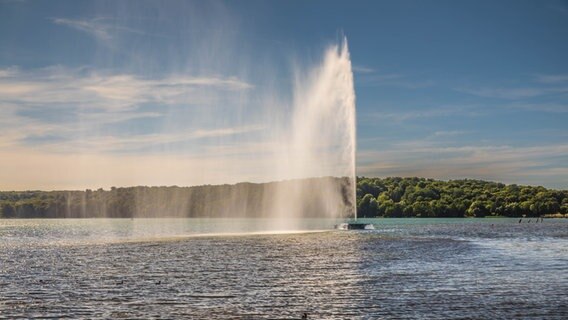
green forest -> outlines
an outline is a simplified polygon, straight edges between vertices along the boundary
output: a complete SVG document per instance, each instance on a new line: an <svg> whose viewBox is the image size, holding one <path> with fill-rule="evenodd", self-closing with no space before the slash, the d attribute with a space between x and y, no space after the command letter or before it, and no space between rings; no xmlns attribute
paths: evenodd
<svg viewBox="0 0 568 320"><path fill-rule="evenodd" d="M0 218L92 218L101 217L118 218L166 216L171 217L263 217L270 206L279 187L286 183L292 188L303 188L308 195L302 199L313 199L306 206L313 217L318 216L318 205L329 201L321 190L332 183L343 196L345 205L352 207L345 178L332 178L328 177L293 181L265 183L241 183L233 185L182 187L148 187L144 186L78 191L16 191L0 192ZM359 217L485 217L489 216L532 217L560 214L568 215L568 190L554 190L538 186L506 185L502 183L466 179L445 181L421 178L375 178L357 177L357 211Z"/></svg>
<svg viewBox="0 0 568 320"><path fill-rule="evenodd" d="M358 217L478 217L495 216L518 217L526 216L537 217L541 216L568 213L568 190L553 190L538 186L525 186L513 184L507 185L501 183L470 179L443 181L420 178L402 178L398 177L384 178L369 178L359 177L357 183L357 195Z"/></svg>
<svg viewBox="0 0 568 320"><path fill-rule="evenodd" d="M270 217L276 206L287 206L291 202L298 205L290 206L300 211L304 217L319 217L326 216L326 211L322 210L323 204L331 205L345 212L353 211L353 203L349 196L349 179L345 178L323 177L316 178L264 183L241 183L230 185L207 185L187 187L169 186L158 186L113 187L109 190L59 191L23 191L0 192L0 218L131 218L178 217L207 218L244 217ZM330 194L337 195L332 199L328 198Z"/></svg>

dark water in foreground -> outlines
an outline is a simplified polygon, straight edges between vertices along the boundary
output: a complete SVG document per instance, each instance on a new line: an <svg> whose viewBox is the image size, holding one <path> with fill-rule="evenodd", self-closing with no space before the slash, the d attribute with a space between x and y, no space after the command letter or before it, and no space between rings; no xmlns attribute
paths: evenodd
<svg viewBox="0 0 568 320"><path fill-rule="evenodd" d="M543 223L518 224L516 219L375 219L376 231L336 231L293 234L209 236L182 238L163 238L169 228L177 236L189 224L193 233L209 229L207 220L150 220L135 228L137 222L126 220L0 220L0 318L154 318L237 319L298 319L305 311L313 319L568 319L568 220L547 220ZM226 222L233 227L242 222ZM317 223L310 221L309 227L314 228Z"/></svg>

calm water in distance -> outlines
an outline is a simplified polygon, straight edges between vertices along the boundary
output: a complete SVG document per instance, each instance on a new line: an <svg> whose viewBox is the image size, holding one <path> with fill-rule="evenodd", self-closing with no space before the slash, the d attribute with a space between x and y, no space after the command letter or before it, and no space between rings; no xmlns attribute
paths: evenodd
<svg viewBox="0 0 568 320"><path fill-rule="evenodd" d="M250 319L299 319L305 311L311 319L568 319L568 220L549 220L519 224L517 219L371 219L377 229L370 231L332 231L301 233L284 233L274 221L258 219L162 219L134 220L87 219L83 220L0 220L0 319L28 318L129 318ZM329 230L336 221L324 220L302 220L294 224L302 230ZM278 231L266 234L251 233L260 230Z"/></svg>

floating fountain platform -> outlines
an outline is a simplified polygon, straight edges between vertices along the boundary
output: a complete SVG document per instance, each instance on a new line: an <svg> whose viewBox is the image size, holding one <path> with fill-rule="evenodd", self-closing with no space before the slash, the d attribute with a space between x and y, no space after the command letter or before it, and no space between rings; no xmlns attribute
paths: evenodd
<svg viewBox="0 0 568 320"><path fill-rule="evenodd" d="M373 224L367 223L353 222L349 222L347 223L343 223L336 225L336 229L343 230L373 230L375 229Z"/></svg>

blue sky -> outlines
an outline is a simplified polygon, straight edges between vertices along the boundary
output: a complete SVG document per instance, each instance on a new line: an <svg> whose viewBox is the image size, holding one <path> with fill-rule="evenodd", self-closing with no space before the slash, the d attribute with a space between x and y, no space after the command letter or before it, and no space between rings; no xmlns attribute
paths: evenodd
<svg viewBox="0 0 568 320"><path fill-rule="evenodd" d="M319 64L325 49L346 35L354 69L358 131L357 173L368 176L419 176L441 179L474 178L568 189L568 1L240 1L200 2L0 1L0 139L0 189L53 189L146 184L192 184L263 180L262 172L270 171L269 164L256 162L263 147L256 137L269 135L273 124L266 122L267 114L282 118L293 91L293 78L299 71Z"/></svg>

